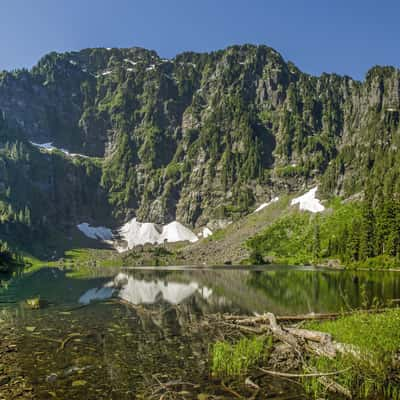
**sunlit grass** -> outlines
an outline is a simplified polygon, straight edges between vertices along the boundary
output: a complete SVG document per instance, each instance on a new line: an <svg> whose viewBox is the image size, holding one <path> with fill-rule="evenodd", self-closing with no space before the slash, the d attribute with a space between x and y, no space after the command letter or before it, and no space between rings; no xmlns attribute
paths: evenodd
<svg viewBox="0 0 400 400"><path fill-rule="evenodd" d="M252 338L241 338L238 342L233 344L223 341L219 341L214 344L212 348L212 373L217 376L236 376L244 374L259 361L266 356L272 344L272 337L256 337Z"/></svg>
<svg viewBox="0 0 400 400"><path fill-rule="evenodd" d="M337 382L351 390L357 398L373 398L370 396L382 396L386 399L400 399L400 378L396 372L397 367L395 359L400 349L400 309L394 309L378 314L369 314L365 312L361 312L332 321L319 322L311 322L307 324L307 328L331 333L336 341L354 346L356 354L350 354L331 359L324 357L313 357L310 361L311 366L317 371L328 371L348 369L345 373L338 375ZM308 391L318 395L323 389L316 379L305 381L305 386Z"/></svg>

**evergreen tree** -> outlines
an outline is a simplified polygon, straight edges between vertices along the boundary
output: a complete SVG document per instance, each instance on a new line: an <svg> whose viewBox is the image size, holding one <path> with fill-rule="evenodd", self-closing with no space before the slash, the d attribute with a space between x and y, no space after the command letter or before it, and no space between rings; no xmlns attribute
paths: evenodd
<svg viewBox="0 0 400 400"><path fill-rule="evenodd" d="M321 242L320 229L320 225L318 219L317 219L314 225L313 245L313 255L314 259L318 259L320 257L321 253Z"/></svg>
<svg viewBox="0 0 400 400"><path fill-rule="evenodd" d="M368 191L362 207L362 214L360 230L360 250L359 259L364 260L374 256L374 230L375 218L373 210L373 202L371 193Z"/></svg>

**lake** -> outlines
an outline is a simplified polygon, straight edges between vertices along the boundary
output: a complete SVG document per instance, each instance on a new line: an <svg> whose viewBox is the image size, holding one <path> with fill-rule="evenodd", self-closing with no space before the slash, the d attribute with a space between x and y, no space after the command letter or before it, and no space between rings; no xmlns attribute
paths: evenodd
<svg viewBox="0 0 400 400"><path fill-rule="evenodd" d="M72 269L43 268L28 274L16 274L9 280L3 281L0 291L0 323L3 338L9 331L17 344L18 354L16 360L19 370L33 388L37 399L163 399L175 398L198 399L229 399L234 397L221 386L221 382L210 374L209 348L215 341L229 338L221 326L212 324L211 316L221 313L254 315L270 311L278 315L285 315L347 311L355 308L388 305L391 300L400 298L400 274L392 272L354 272L292 267L206 268L164 267L125 269ZM290 395L304 397L300 389L287 382L266 378L265 390L272 396L263 398L284 398ZM31 310L26 305L26 300L39 296L47 305L40 310Z"/></svg>

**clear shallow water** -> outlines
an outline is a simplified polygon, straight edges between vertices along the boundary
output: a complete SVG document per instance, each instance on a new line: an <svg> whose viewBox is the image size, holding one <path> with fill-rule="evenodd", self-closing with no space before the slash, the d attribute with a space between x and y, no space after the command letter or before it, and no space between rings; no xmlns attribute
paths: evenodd
<svg viewBox="0 0 400 400"><path fill-rule="evenodd" d="M175 269L170 267L165 269L99 270L85 271L84 277L74 279L69 271L51 268L45 268L32 274L13 278L0 288L0 326L8 329L12 326L18 333L19 364L37 391L37 398L82 399L110 399L159 398L166 391L160 388L160 383L177 380L191 383L174 389L187 393L176 398L197 398L198 393L209 393L222 398L231 398L209 374L209 347L215 340L225 338L220 328L207 323L207 316L216 313L250 314L271 311L279 315L288 315L313 312L333 312L367 305L377 301L384 305L388 300L400 298L400 273L330 271L284 267L274 268ZM37 296L48 302L48 306L40 310L29 310L24 305L25 299ZM276 393L296 390L282 383L270 380L268 390Z"/></svg>

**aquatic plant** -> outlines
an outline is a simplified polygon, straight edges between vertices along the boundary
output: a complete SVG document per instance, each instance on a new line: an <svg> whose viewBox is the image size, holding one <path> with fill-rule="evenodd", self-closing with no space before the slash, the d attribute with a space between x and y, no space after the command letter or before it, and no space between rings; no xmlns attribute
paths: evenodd
<svg viewBox="0 0 400 400"><path fill-rule="evenodd" d="M237 343L231 344L224 341L219 341L214 344L212 348L212 373L216 376L236 376L245 374L249 369L262 359L265 358L272 345L272 337L260 336L262 337L242 338Z"/></svg>

